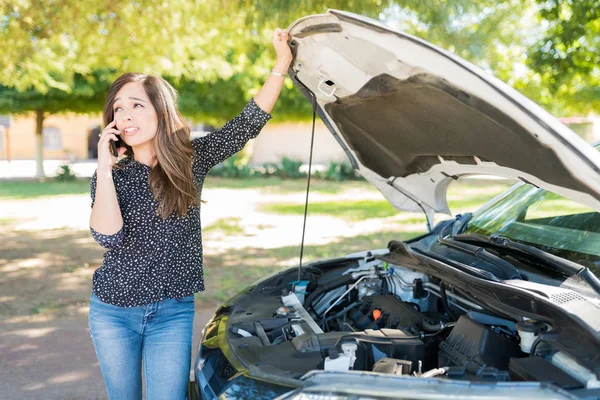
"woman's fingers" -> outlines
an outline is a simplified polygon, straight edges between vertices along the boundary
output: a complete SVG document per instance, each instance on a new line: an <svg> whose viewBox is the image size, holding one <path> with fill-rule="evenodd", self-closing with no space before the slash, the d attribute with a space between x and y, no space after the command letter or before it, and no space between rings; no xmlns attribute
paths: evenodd
<svg viewBox="0 0 600 400"><path fill-rule="evenodd" d="M116 123L116 120L114 120L108 124L102 131L102 133L110 129L115 127Z"/></svg>
<svg viewBox="0 0 600 400"><path fill-rule="evenodd" d="M102 143L102 144L106 143L110 140L118 141L118 137L115 134L111 133L105 133L101 139L100 138L99 144Z"/></svg>
<svg viewBox="0 0 600 400"><path fill-rule="evenodd" d="M288 33L287 30L279 28L276 28L274 31L273 38L274 40L281 41L287 41L288 37Z"/></svg>
<svg viewBox="0 0 600 400"><path fill-rule="evenodd" d="M112 167L115 163L117 158L113 153L110 145L110 141L119 141L118 137L121 133L116 127L116 121L113 120L104 128L100 134L98 145L98 162L99 166ZM123 146L123 150L119 149L119 156L126 150Z"/></svg>
<svg viewBox="0 0 600 400"><path fill-rule="evenodd" d="M116 120L114 120L108 124L102 131L100 135L101 135L105 132L113 130L119 131L116 128Z"/></svg>
<svg viewBox="0 0 600 400"><path fill-rule="evenodd" d="M108 134L113 134L120 135L121 133L119 130L115 129L105 129L100 135L100 140Z"/></svg>

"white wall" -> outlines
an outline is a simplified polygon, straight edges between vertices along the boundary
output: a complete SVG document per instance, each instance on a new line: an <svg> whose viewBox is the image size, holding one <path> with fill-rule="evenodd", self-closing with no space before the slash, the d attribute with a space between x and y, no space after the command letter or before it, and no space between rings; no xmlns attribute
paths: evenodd
<svg viewBox="0 0 600 400"><path fill-rule="evenodd" d="M250 163L256 165L267 163L279 163L284 156L307 163L309 158L312 123L289 123L275 124L271 122L265 126L259 136L255 139L253 153ZM313 155L313 163L318 164L327 164L331 161L340 161L347 160L347 156L336 140L322 122L317 121L315 128L315 135Z"/></svg>

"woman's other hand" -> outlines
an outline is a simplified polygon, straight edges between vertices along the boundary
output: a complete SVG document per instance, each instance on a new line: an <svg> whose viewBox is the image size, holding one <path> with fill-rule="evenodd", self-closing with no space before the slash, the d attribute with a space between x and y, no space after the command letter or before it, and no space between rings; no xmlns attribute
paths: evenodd
<svg viewBox="0 0 600 400"><path fill-rule="evenodd" d="M277 28L274 30L272 42L276 52L277 56L277 61L289 64L292 59L292 54L289 46L287 42L289 38L289 35L287 31L279 28Z"/></svg>
<svg viewBox="0 0 600 400"><path fill-rule="evenodd" d="M254 100L261 109L267 113L271 112L279 95L285 80L286 75L292 60L292 54L289 46L287 42L289 38L287 30L276 28L273 33L272 43L277 54L277 60L271 71L270 75L259 91L254 97Z"/></svg>

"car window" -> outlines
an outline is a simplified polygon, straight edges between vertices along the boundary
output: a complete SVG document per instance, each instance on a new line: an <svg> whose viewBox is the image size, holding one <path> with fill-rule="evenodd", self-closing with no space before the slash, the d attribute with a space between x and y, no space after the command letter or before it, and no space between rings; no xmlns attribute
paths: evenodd
<svg viewBox="0 0 600 400"><path fill-rule="evenodd" d="M554 193L544 191L539 200L529 206L524 220L530 221L539 220L541 224L544 219L560 217L561 216L574 216L595 212L590 208L579 204Z"/></svg>
<svg viewBox="0 0 600 400"><path fill-rule="evenodd" d="M596 274L600 276L600 213L567 198L527 184L522 184L515 187L493 204L475 213L465 232L488 235L497 234L509 238L514 241L534 246L555 255L588 267Z"/></svg>

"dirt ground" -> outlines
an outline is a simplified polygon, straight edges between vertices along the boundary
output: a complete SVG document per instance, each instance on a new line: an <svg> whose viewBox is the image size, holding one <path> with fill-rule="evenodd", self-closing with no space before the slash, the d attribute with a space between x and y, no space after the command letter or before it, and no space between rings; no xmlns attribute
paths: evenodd
<svg viewBox="0 0 600 400"><path fill-rule="evenodd" d="M0 399L105 399L106 395L87 327L88 302L91 291L91 276L102 261L104 249L94 242L88 230L90 203L87 195L70 195L24 200L0 200L0 340ZM241 203L239 190L205 190L203 197L208 201L202 210L203 227L217 227L205 231L205 260L208 290L197 297L194 339L195 347L199 333L218 303L233 293L216 293L210 282L236 280L234 288L250 283L263 273L261 269L254 268L253 276L241 270L251 257L255 266L264 263L272 269L287 265L296 255L301 233L302 217L262 214L256 211L261 202L303 202L303 195L265 195L256 190L245 190ZM307 246L320 244L342 232L344 236L381 228L374 225L355 224L319 217L309 223L308 232L313 231L306 241ZM331 196L316 194L313 200L330 200ZM269 249L278 249L279 253L271 254ZM354 194L348 193L342 196L352 198ZM378 194L366 196L380 198ZM233 221L234 229L228 227Z"/></svg>
<svg viewBox="0 0 600 400"><path fill-rule="evenodd" d="M0 201L0 339L0 399L36 398L45 399L104 399L105 393L99 369L87 329L87 314L93 272L101 264L104 249L93 241L88 228L90 204L88 195L67 195L33 199ZM265 194L258 189L230 189L206 188L203 193L202 223L204 228L205 276L208 290L197 295L195 329L196 337L217 305L264 274L280 269L297 265L303 220L301 215L279 215L260 212L261 205L271 203L304 204L304 193ZM337 256L370 248L385 247L391 235L415 234L424 231L424 226L409 222L410 214L356 221L322 215L309 215L306 229L305 260ZM383 199L379 192L352 189L339 194L311 193L310 202L328 201Z"/></svg>
<svg viewBox="0 0 600 400"><path fill-rule="evenodd" d="M83 399L88 400L103 400L107 397L99 367L88 331L87 322L83 315L79 318L65 317L38 317L20 322L12 322L0 321L0 386L0 398L4 400L30 399L49 400ZM192 356L194 357L200 332L214 311L196 307Z"/></svg>
<svg viewBox="0 0 600 400"><path fill-rule="evenodd" d="M36 199L0 201L0 310L0 320L8 322L23 322L35 319L39 313L47 317L83 318L87 316L87 304L91 290L91 278L95 269L100 265L105 250L92 239L88 227L90 207L88 197L84 195L71 195ZM257 190L243 189L244 202L239 202L240 192L232 189L206 189L203 196L207 201L202 210L206 276L223 274L215 268L225 265L234 269L236 263L244 264L252 253L254 262L269 261L269 265L278 264L282 267L293 264L301 238L302 216L282 216L257 212L259 205L266 202L303 202L303 194L265 195ZM353 222L325 216L313 216L308 220L306 246L319 245L343 238L382 230L382 221L373 220ZM290 259L269 257L269 249L280 249L290 247ZM205 309L216 305L209 288L204 296L212 300L204 301L202 294L197 298ZM316 194L310 198L315 201L332 200L333 195ZM220 225L224 221L235 224L233 232ZM367 193L363 197L382 198L378 193ZM342 198L354 198L354 193L343 193Z"/></svg>

